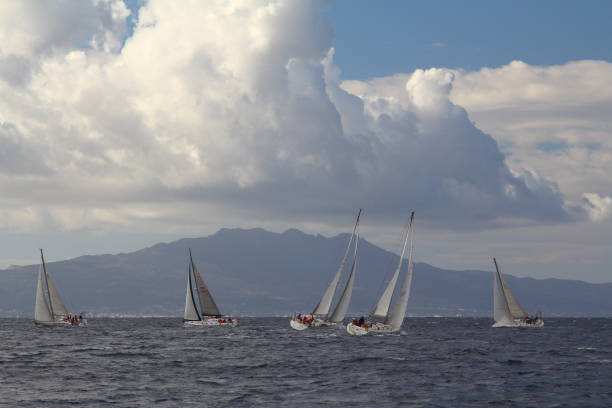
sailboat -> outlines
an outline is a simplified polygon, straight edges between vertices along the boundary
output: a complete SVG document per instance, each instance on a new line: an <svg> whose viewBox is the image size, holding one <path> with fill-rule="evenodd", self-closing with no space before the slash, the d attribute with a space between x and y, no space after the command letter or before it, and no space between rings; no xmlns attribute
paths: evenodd
<svg viewBox="0 0 612 408"><path fill-rule="evenodd" d="M232 317L222 315L209 290L197 269L192 257L191 250L189 250L189 255L190 259L187 284L185 305L183 322L185 326L237 326L237 320ZM196 304L196 297L198 301ZM199 310L197 305L199 303Z"/></svg>
<svg viewBox="0 0 612 408"><path fill-rule="evenodd" d="M391 279L376 305L370 314L371 318L385 318L381 321L376 322L366 321L364 317L354 320L346 326L347 332L352 335L378 334L395 332L400 330L405 316L410 293L413 271L414 231L413 224L415 212L412 211L408 227L403 238L403 244L398 265ZM391 301L398 281L408 243L409 243L409 251L407 271L401 288L399 293L396 297L395 302L391 306Z"/></svg>
<svg viewBox="0 0 612 408"><path fill-rule="evenodd" d="M495 269L493 277L493 312L494 322L493 327L541 327L545 324L539 313L530 317L521 306L511 292L502 274L498 264L495 258L493 258Z"/></svg>
<svg viewBox="0 0 612 408"><path fill-rule="evenodd" d="M80 315L73 315L68 312L50 275L47 270L42 249L40 250L41 260L41 264L39 270L36 294L34 317L35 323L46 325L61 325L84 326L88 322Z"/></svg>
<svg viewBox="0 0 612 408"><path fill-rule="evenodd" d="M348 310L353 289L355 276L357 265L357 256L359 237L358 226L362 210L359 209L358 215L343 258L335 275L324 294L312 313L303 315L295 313L290 322L290 326L296 330L303 330L315 327L326 327L335 326L344 319ZM353 259L347 281L341 296L334 310L330 314L331 305L338 286L341 275L345 268L346 262L348 258L351 247L353 245Z"/></svg>

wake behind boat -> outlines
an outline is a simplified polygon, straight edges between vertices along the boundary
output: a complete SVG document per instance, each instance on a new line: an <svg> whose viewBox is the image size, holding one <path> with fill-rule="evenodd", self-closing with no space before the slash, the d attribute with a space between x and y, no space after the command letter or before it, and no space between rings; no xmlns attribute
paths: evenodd
<svg viewBox="0 0 612 408"><path fill-rule="evenodd" d="M185 326L190 327L229 326L237 326L237 320L230 316L223 316L220 311L196 267L191 254L191 250L189 250L189 255L190 259L186 295L185 306L183 322ZM199 311L196 302L196 298L198 299Z"/></svg>
<svg viewBox="0 0 612 408"><path fill-rule="evenodd" d="M335 275L321 299L311 314L294 314L290 322L290 326L296 330L305 330L309 328L324 327L331 327L335 326L345 318L349 306L353 288L357 263L357 253L359 237L358 226L362 210L359 209L355 224L343 258ZM340 298L333 312L329 313L332 301L338 286L341 275L345 268L346 263L353 241L354 243L353 262L348 277L347 282Z"/></svg>
<svg viewBox="0 0 612 408"><path fill-rule="evenodd" d="M346 326L347 332L352 335L381 334L392 333L400 330L405 316L410 293L413 271L414 230L413 226L414 216L413 210L405 236L399 262L394 274L373 310L370 314L371 317L384 317L384 320L379 322L366 321L364 317L354 320ZM402 287L392 307L390 307L392 299L404 259L404 255L409 241L410 245L407 270Z"/></svg>
<svg viewBox="0 0 612 408"><path fill-rule="evenodd" d="M66 308L52 279L47 270L42 249L40 250L41 258L41 264L39 268L35 305L34 320L36 324L47 325L60 325L83 326L87 325L87 320L80 315L70 314Z"/></svg>
<svg viewBox="0 0 612 408"><path fill-rule="evenodd" d="M492 327L542 327L544 323L539 313L532 316L529 316L518 302L511 292L503 276L495 258L493 258L495 269L493 280L493 291L494 323Z"/></svg>

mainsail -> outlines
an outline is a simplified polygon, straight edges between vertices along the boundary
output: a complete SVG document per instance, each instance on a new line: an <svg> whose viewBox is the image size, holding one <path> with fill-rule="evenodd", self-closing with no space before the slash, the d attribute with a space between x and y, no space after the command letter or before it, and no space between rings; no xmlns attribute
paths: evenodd
<svg viewBox="0 0 612 408"><path fill-rule="evenodd" d="M400 272L404 260L404 256L408 241L409 235L409 230L405 231L403 246L400 257L398 265L394 273L385 290L370 315L380 317L386 317Z"/></svg>
<svg viewBox="0 0 612 408"><path fill-rule="evenodd" d="M346 315L349 306L353 288L357 263L357 251L359 240L359 234L357 233L355 241L355 246L354 250L353 261L350 272L348 280L341 297L334 311L331 316L328 320L335 323L338 323L342 321Z"/></svg>
<svg viewBox="0 0 612 408"><path fill-rule="evenodd" d="M35 309L35 321L44 322L51 322L61 320L69 315L69 314L50 275L47 271L42 248L41 251L41 263L37 287Z"/></svg>
<svg viewBox="0 0 612 408"><path fill-rule="evenodd" d="M501 273L498 266L495 258L493 258L496 270L494 273L493 286L493 316L496 325L513 325L513 317L509 307L505 291L504 293Z"/></svg>
<svg viewBox="0 0 612 408"><path fill-rule="evenodd" d="M46 280L48 288L49 298L54 317L65 317L69 315L69 313L66 308L52 279L50 275L47 272L46 276Z"/></svg>
<svg viewBox="0 0 612 408"><path fill-rule="evenodd" d="M52 322L53 318L52 314L46 301L43 286L43 270L42 265L39 270L35 304L34 318L36 322Z"/></svg>
<svg viewBox="0 0 612 408"><path fill-rule="evenodd" d="M217 317L222 316L211 294L198 271L194 262L191 255L191 250L190 252L190 259L191 269L195 282L195 286L198 294L200 309L200 315L205 316L210 316Z"/></svg>
<svg viewBox="0 0 612 408"><path fill-rule="evenodd" d="M348 244L343 258L335 275L320 301L315 308L312 314L317 315L328 315L335 292L336 292L340 277L345 267L351 245L355 236L357 230L362 209L359 209L355 225Z"/></svg>
<svg viewBox="0 0 612 408"><path fill-rule="evenodd" d="M390 325L395 330L399 330L401 327L405 316L410 293L411 285L413 274L413 262L414 240L414 230L413 223L415 211L412 211L411 215L408 233L410 237L410 248L408 262L408 266L405 278L398 297L393 306L389 311L385 319L384 323Z"/></svg>
<svg viewBox="0 0 612 408"><path fill-rule="evenodd" d="M527 314L518 302L511 292L499 267L494 257L494 262L498 273L501 285L503 289L508 306L510 312L514 318L522 318L528 315Z"/></svg>
<svg viewBox="0 0 612 408"><path fill-rule="evenodd" d="M194 298L192 281L191 276L191 262L190 264L188 272L188 277L185 302L184 319L186 321L198 321L202 319L196 307Z"/></svg>

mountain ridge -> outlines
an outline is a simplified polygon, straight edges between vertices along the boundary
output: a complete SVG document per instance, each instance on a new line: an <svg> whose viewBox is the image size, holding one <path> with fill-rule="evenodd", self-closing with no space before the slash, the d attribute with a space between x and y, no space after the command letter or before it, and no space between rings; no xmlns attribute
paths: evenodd
<svg viewBox="0 0 612 408"><path fill-rule="evenodd" d="M132 252L115 254L85 255L66 260L47 263L48 269L55 279L63 298L70 310L109 314L182 315L188 264L188 248L192 249L194 259L222 312L235 315L287 315L295 311L308 312L315 306L337 268L350 234L345 233L330 237L308 234L294 228L278 233L261 229L224 228L208 236L159 243ZM491 316L492 271L442 269L425 263L416 262L408 315L477 316ZM612 283L593 284L579 280L520 278L505 274L513 293L530 313L541 308L545 315L574 316L612 316ZM369 311L382 291L384 275L389 278L399 259L398 255L376 246L362 239L352 304L348 313L363 314ZM0 316L32 316L37 265L27 265L16 269L0 270Z"/></svg>

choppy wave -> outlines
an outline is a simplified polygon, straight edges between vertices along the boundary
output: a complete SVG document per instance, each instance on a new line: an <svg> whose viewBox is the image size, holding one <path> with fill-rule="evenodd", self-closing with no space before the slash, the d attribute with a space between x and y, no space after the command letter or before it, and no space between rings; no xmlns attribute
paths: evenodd
<svg viewBox="0 0 612 408"><path fill-rule="evenodd" d="M432 318L414 318L407 320L400 335L353 337L338 329L328 328L298 332L289 327L287 318L242 318L238 327L185 329L178 318L102 319L91 318L87 328L57 327L38 327L25 319L0 319L0 406L17 407L113 406L118 407L416 407L544 407L612 407L612 357L612 319L547 319L545 328L531 330L511 329L492 329L490 319Z"/></svg>

